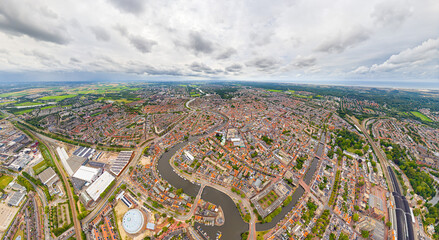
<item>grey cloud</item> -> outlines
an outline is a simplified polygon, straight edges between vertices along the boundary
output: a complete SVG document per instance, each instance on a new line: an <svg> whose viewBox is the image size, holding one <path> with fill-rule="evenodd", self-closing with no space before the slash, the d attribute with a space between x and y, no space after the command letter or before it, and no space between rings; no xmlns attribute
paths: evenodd
<svg viewBox="0 0 439 240"><path fill-rule="evenodd" d="M23 54L27 56L33 56L38 58L42 60L52 60L53 58L53 57L45 53L35 50L31 51L23 51Z"/></svg>
<svg viewBox="0 0 439 240"><path fill-rule="evenodd" d="M143 53L147 53L151 52L153 46L157 44L157 42L152 40L147 39L140 36L129 36L128 38L131 44L138 50Z"/></svg>
<svg viewBox="0 0 439 240"><path fill-rule="evenodd" d="M143 12L145 8L145 5L146 1L142 0L109 0L110 3L115 7L120 10L124 12L131 13L137 15Z"/></svg>
<svg viewBox="0 0 439 240"><path fill-rule="evenodd" d="M299 57L294 61L293 65L298 68L302 68L314 66L316 63L316 58L312 57Z"/></svg>
<svg viewBox="0 0 439 240"><path fill-rule="evenodd" d="M122 36L127 36L128 34L127 28L123 26L119 25L115 25L117 26L114 26L114 29L119 32Z"/></svg>
<svg viewBox="0 0 439 240"><path fill-rule="evenodd" d="M407 18L411 16L412 10L405 4L387 2L383 2L375 6L374 10L371 16L378 25L387 26L397 27L401 25Z"/></svg>
<svg viewBox="0 0 439 240"><path fill-rule="evenodd" d="M346 50L346 49L354 46L369 39L370 35L370 31L369 31L363 27L356 27L345 34L343 35L339 35L333 38L327 40L322 43L316 50L321 52L336 53L340 53Z"/></svg>
<svg viewBox="0 0 439 240"><path fill-rule="evenodd" d="M125 69L127 73L137 74L142 75L140 74L157 75L162 75L177 76L181 76L186 75L179 69L174 67L168 68L164 68L158 69L150 65L144 64L143 63L130 61L128 64L130 66L126 69Z"/></svg>
<svg viewBox="0 0 439 240"><path fill-rule="evenodd" d="M43 5L40 9L40 12L47 17L55 19L59 18L58 17L58 15L50 9L48 7L44 6Z"/></svg>
<svg viewBox="0 0 439 240"><path fill-rule="evenodd" d="M66 32L62 28L61 26L52 26L48 23L39 21L34 21L29 17L33 16L31 14L14 3L7 1L0 1L0 30L2 30L13 35L20 36L25 35L38 40L56 43L59 44L65 44L69 42L69 38ZM42 16L47 18L46 14Z"/></svg>
<svg viewBox="0 0 439 240"><path fill-rule="evenodd" d="M22 51L24 55L34 57L38 59L40 63L46 66L51 67L59 65L62 63L53 56L37 50L33 50L31 51Z"/></svg>
<svg viewBox="0 0 439 240"><path fill-rule="evenodd" d="M100 41L104 41L106 42L110 40L111 39L110 35L104 28L97 26L91 26L90 29L94 35L96 39Z"/></svg>
<svg viewBox="0 0 439 240"><path fill-rule="evenodd" d="M194 62L189 66L193 72L202 73L211 74L215 74L223 72L222 70L218 69L213 69L210 67L202 63Z"/></svg>
<svg viewBox="0 0 439 240"><path fill-rule="evenodd" d="M138 35L132 35L130 34L125 26L118 25L114 26L114 29L119 32L122 36L127 38L132 46L133 46L138 50L143 53L147 53L151 52L153 46L158 44L157 43L157 42L153 40L150 40Z"/></svg>
<svg viewBox="0 0 439 240"><path fill-rule="evenodd" d="M262 71L268 71L273 69L276 68L279 63L275 59L269 58L257 58L245 64L248 66L250 66L255 67Z"/></svg>
<svg viewBox="0 0 439 240"><path fill-rule="evenodd" d="M70 63L80 63L82 62L78 59L73 57L70 58Z"/></svg>
<svg viewBox="0 0 439 240"><path fill-rule="evenodd" d="M204 54L212 53L214 50L214 44L210 41L204 38L200 33L196 32L193 32L189 34L189 39L187 43L183 43L179 40L175 41L176 46L181 46L193 52L197 55L200 53L206 53Z"/></svg>
<svg viewBox="0 0 439 240"><path fill-rule="evenodd" d="M228 59L229 58L233 55L237 53L237 52L234 48L230 48L221 53L215 58L219 60L225 59Z"/></svg>
<svg viewBox="0 0 439 240"><path fill-rule="evenodd" d="M243 67L242 65L238 64L233 64L225 68L226 73L227 72L236 73L241 72L241 71Z"/></svg>
<svg viewBox="0 0 439 240"><path fill-rule="evenodd" d="M250 38L257 46L261 46L269 44L271 41L272 32L269 32L264 34L258 33L250 33Z"/></svg>

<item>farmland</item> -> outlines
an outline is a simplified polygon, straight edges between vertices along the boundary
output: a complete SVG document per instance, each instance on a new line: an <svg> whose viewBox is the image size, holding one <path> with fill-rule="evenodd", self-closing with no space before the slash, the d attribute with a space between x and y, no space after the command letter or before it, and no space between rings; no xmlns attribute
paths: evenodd
<svg viewBox="0 0 439 240"><path fill-rule="evenodd" d="M40 100L48 101L53 100L59 102L57 101L61 101L65 99L72 98L78 96L77 94L69 94L65 95L61 95L47 96L40 98Z"/></svg>

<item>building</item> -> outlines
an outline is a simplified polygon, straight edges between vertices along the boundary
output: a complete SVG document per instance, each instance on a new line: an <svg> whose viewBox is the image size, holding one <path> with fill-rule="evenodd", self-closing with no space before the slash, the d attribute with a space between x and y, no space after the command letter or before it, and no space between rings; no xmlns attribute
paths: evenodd
<svg viewBox="0 0 439 240"><path fill-rule="evenodd" d="M104 171L104 173L91 184L86 190L86 192L90 197L93 201L97 201L102 193L106 190L106 189L115 179L116 178L106 171Z"/></svg>
<svg viewBox="0 0 439 240"><path fill-rule="evenodd" d="M55 171L50 167L49 167L38 175L38 177L41 181L43 184L47 186L51 195L58 192L54 185L59 181L59 178Z"/></svg>
<svg viewBox="0 0 439 240"><path fill-rule="evenodd" d="M63 164L68 174L71 176L86 162L86 158L80 157L81 156L72 155L72 156L68 158L65 162L65 164L63 161Z"/></svg>
<svg viewBox="0 0 439 240"><path fill-rule="evenodd" d="M134 156L134 152L132 151L121 151L116 159L112 165L110 169L110 170L114 175L119 176L124 169L125 169L128 164L132 159Z"/></svg>
<svg viewBox="0 0 439 240"><path fill-rule="evenodd" d="M194 158L193 156L189 151L185 150L184 149L184 153L183 157L185 161L189 164L192 164L193 160L194 162Z"/></svg>
<svg viewBox="0 0 439 240"><path fill-rule="evenodd" d="M102 169L100 169L84 166L80 166L78 170L74 173L73 178L76 178L87 182L90 183L97 179L97 178L102 171Z"/></svg>
<svg viewBox="0 0 439 240"><path fill-rule="evenodd" d="M73 155L81 157L86 159L90 159L93 155L95 153L95 149L93 149L85 147L81 147L79 148L73 152Z"/></svg>
<svg viewBox="0 0 439 240"><path fill-rule="evenodd" d="M18 191L14 193L9 200L7 204L10 206L13 206L18 207L26 195L26 193L25 191L23 192Z"/></svg>
<svg viewBox="0 0 439 240"><path fill-rule="evenodd" d="M143 213L140 210L136 209L132 209L125 213L125 214L122 220L122 225L125 231L129 234L135 234L139 233L142 229L144 229L145 222Z"/></svg>

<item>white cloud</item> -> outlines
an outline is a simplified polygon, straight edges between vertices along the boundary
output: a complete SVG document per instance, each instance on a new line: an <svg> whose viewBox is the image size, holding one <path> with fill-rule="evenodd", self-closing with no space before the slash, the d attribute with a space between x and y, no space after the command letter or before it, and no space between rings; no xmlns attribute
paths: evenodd
<svg viewBox="0 0 439 240"><path fill-rule="evenodd" d="M417 67L422 64L423 66L432 64L438 67L439 63L439 38L435 39L429 39L416 47L407 49L397 54L393 55L387 60L383 63L379 64L374 64L369 70L377 72L382 71L388 71L397 70L403 68L410 68Z"/></svg>
<svg viewBox="0 0 439 240"><path fill-rule="evenodd" d="M196 0L192 1L175 0L171 1L111 0L94 1L54 0L2 0L0 4L0 48L8 51L1 51L0 72L56 71L114 73L132 75L133 78L165 75L170 76L198 76L208 78L274 79L279 76L294 79L297 75L302 79L364 77L380 78L384 72L395 78L403 76L403 69L414 77L429 79L437 77L437 45L439 34L439 2L435 0L383 0L357 1L341 0L333 2L323 1L257 0L227 1Z"/></svg>

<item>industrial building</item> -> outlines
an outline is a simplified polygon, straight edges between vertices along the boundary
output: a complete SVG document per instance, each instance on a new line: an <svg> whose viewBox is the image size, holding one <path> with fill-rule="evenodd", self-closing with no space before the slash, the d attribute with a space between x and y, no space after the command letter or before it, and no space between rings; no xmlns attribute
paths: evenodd
<svg viewBox="0 0 439 240"><path fill-rule="evenodd" d="M114 175L119 176L124 169L125 169L128 164L132 159L134 156L134 152L132 151L121 151L118 156L115 160L110 169L110 170Z"/></svg>
<svg viewBox="0 0 439 240"><path fill-rule="evenodd" d="M73 155L87 159L90 159L92 157L96 150L94 149L83 147L81 147L79 148L73 152Z"/></svg>
<svg viewBox="0 0 439 240"><path fill-rule="evenodd" d="M95 168L84 166L80 166L78 170L74 173L73 178L76 178L84 181L90 183L97 179L97 178L101 172L102 174L102 169Z"/></svg>
<svg viewBox="0 0 439 240"><path fill-rule="evenodd" d="M38 175L38 177L41 181L43 184L47 186L50 194L52 195L59 192L55 187L54 185L59 181L59 178L55 171L50 167L49 167Z"/></svg>
<svg viewBox="0 0 439 240"><path fill-rule="evenodd" d="M12 195L7 204L10 206L13 206L18 207L22 201L25 197L26 196L26 192L25 191L21 192L22 191L17 191Z"/></svg>
<svg viewBox="0 0 439 240"><path fill-rule="evenodd" d="M93 182L86 190L86 192L94 202L98 200L100 196L105 190L115 179L115 177L105 170L102 175Z"/></svg>

